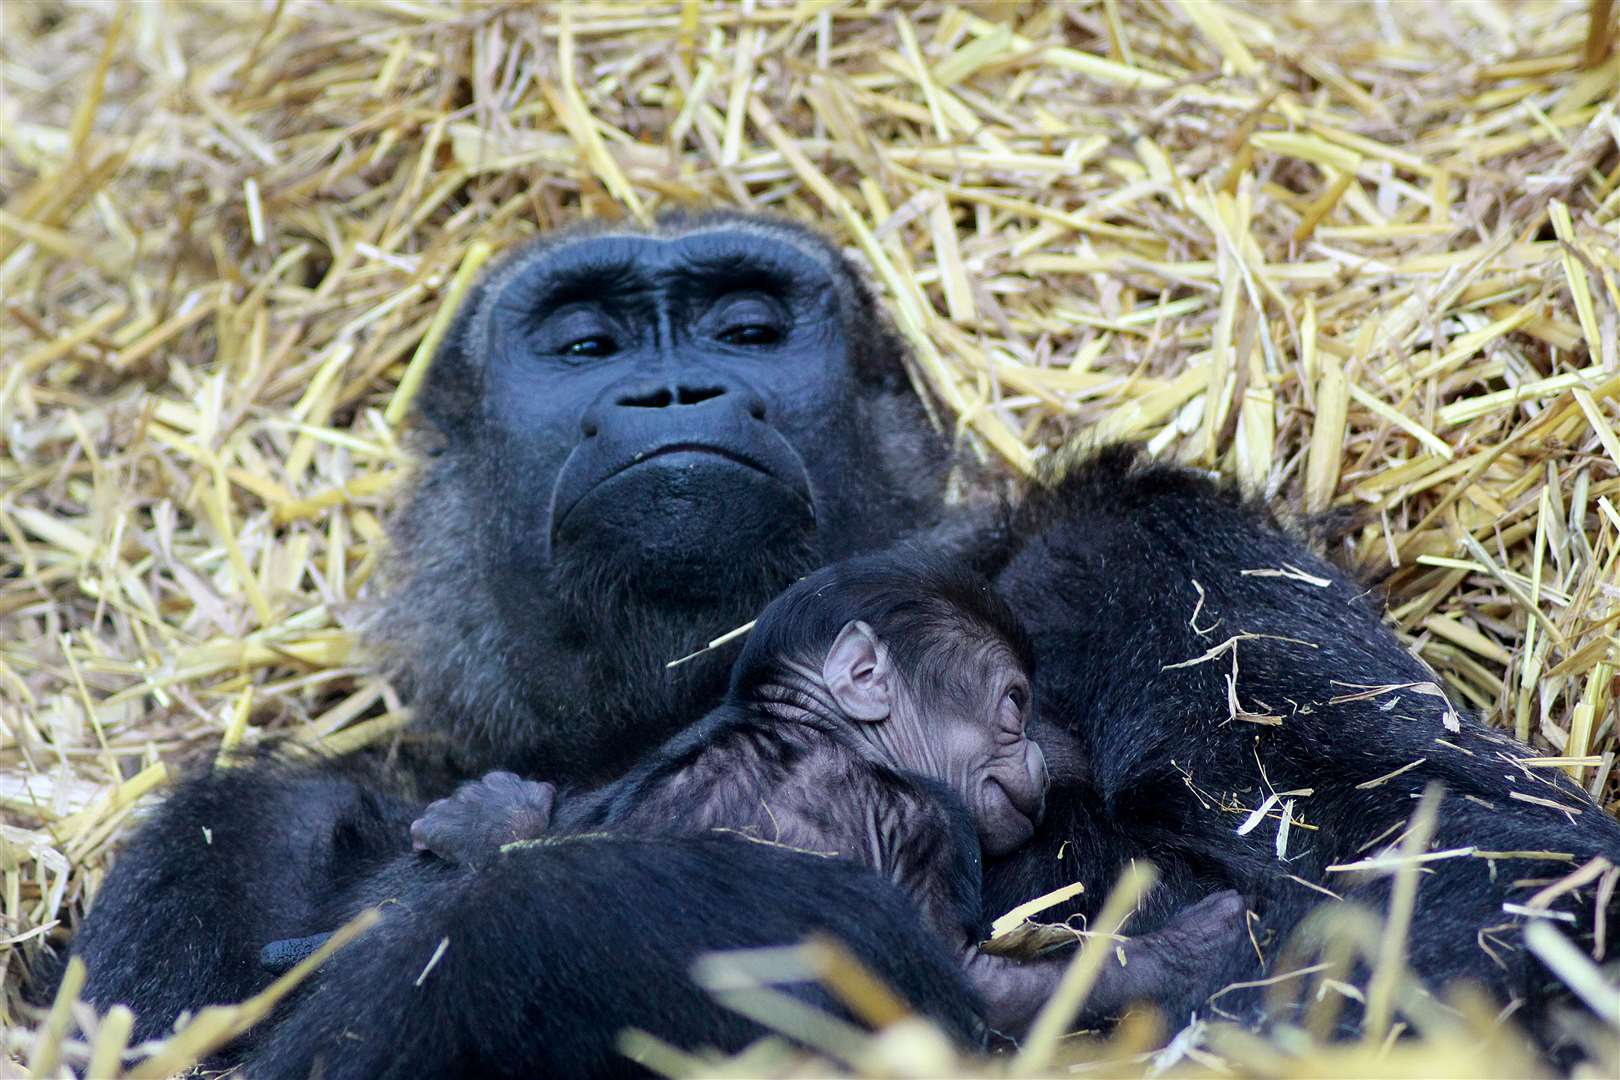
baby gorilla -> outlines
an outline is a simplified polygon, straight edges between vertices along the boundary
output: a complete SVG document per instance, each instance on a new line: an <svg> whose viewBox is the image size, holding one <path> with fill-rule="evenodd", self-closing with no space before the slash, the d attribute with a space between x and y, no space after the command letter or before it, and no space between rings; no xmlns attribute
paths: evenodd
<svg viewBox="0 0 1620 1080"><path fill-rule="evenodd" d="M1031 648L1013 613L983 580L910 552L837 563L802 580L765 609L735 665L725 703L613 784L559 800L554 786L494 772L427 808L411 829L415 847L454 862L481 866L514 841L537 840L546 832L614 831L640 835L724 831L791 848L865 863L898 885L919 907L927 924L957 952L991 1027L1015 1037L1025 1030L1067 966L1066 957L1022 962L981 952L980 855L1002 855L1027 841L1041 815L1048 774L1042 753L1024 732L1030 709ZM1190 906L1162 931L1124 944L1125 964L1110 964L1089 1000L1083 1024L1119 1014L1132 1001L1151 1000L1199 975L1241 935L1243 903L1229 890Z"/></svg>

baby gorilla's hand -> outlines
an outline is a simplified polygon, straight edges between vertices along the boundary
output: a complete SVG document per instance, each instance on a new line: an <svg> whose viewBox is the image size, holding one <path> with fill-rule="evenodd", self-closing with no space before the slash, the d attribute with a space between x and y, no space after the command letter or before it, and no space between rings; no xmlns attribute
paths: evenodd
<svg viewBox="0 0 1620 1080"><path fill-rule="evenodd" d="M496 771L460 786L451 797L432 802L410 828L414 850L429 852L449 862L473 866L488 865L504 843L537 838L546 832L554 809L557 790L552 783L525 780L509 772Z"/></svg>
<svg viewBox="0 0 1620 1080"><path fill-rule="evenodd" d="M1167 925L1152 933L1129 940L1123 947L1127 960L1127 966L1106 965L1097 992L1099 1003L1111 1002L1121 1006L1133 1001L1152 1002L1172 996L1219 969L1225 956L1246 939L1245 926L1246 903L1236 891L1226 890L1207 896L1179 912Z"/></svg>
<svg viewBox="0 0 1620 1080"><path fill-rule="evenodd" d="M1077 1027L1090 1027L1119 1017L1134 1003L1160 1005L1185 999L1190 988L1202 999L1201 987L1216 988L1213 981L1221 973L1225 958L1244 944L1246 903L1238 893L1226 889L1185 908L1163 928L1117 945L1101 938L1087 944L1086 949L1124 950L1124 965L1107 955L1092 989L1074 1022ZM964 970L986 1004L986 1021L995 1032L1014 1038L1022 1038L1071 965L1071 954L1048 956L1025 962L969 948Z"/></svg>

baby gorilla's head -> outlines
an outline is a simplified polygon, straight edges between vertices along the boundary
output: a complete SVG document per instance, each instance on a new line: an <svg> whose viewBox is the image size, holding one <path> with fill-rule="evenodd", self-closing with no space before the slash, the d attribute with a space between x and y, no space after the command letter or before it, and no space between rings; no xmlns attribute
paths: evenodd
<svg viewBox="0 0 1620 1080"><path fill-rule="evenodd" d="M1019 620L985 580L922 552L904 550L837 563L800 581L771 604L761 616L733 670L732 700L742 702L768 702L808 712L848 733L891 766L938 780L960 797L974 816L983 848L993 856L1014 849L1029 838L1042 813L1047 776L1044 756L1025 731L1031 704L1032 650Z"/></svg>

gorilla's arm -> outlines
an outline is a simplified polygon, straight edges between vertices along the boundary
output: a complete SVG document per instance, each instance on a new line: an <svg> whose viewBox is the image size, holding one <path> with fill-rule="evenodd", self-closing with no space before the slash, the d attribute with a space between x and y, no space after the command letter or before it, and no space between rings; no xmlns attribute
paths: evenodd
<svg viewBox="0 0 1620 1080"><path fill-rule="evenodd" d="M323 1076L331 1079L433 1076L641 1076L616 1048L618 1032L634 1026L688 1051L711 1046L735 1052L765 1032L717 1003L689 977L693 961L709 951L793 945L816 933L837 938L902 998L965 1045L979 1045L983 1030L955 960L923 926L902 893L863 867L734 838L643 839L599 836L556 838L503 854L482 870L411 856L384 868L356 896L357 904L388 898L382 923L334 956L246 1063L246 1075L263 1078ZM843 1011L813 983L784 987L820 1009Z"/></svg>
<svg viewBox="0 0 1620 1080"><path fill-rule="evenodd" d="M95 900L93 912L72 943L88 969L84 997L102 1009L119 1002L136 1009L136 1040L164 1034L183 1011L241 1000L268 984L258 951L267 942L331 929L329 903L392 856L409 851L408 826L419 805L382 781L368 764L357 760L313 766L264 761L209 772L183 781L130 840Z"/></svg>
<svg viewBox="0 0 1620 1080"><path fill-rule="evenodd" d="M1325 896L1312 885L1383 908L1389 880L1328 869L1366 859L1398 839L1421 791L1433 780L1447 789L1434 849L1563 853L1562 859L1455 857L1426 863L1411 940L1414 967L1437 982L1467 975L1510 997L1536 998L1541 988L1506 903L1523 903L1536 888L1598 854L1620 860L1620 825L1555 771L1517 765L1535 753L1450 705L1430 671L1406 652L1361 587L1224 488L1188 471L1144 465L1128 450L1112 450L1079 467L1016 509L999 584L1035 633L1039 708L1069 764L1050 795L1048 824L1032 846L987 869L990 903L1007 906L1071 881L1107 882L1130 857L1151 858L1168 876L1143 913L1145 928L1211 887L1234 887L1256 901L1255 942L1232 956L1227 977L1252 980L1268 970L1287 933ZM1557 904L1590 930L1594 903L1590 886ZM1284 802L1291 798L1294 823L1282 858L1276 852ZM1237 828L1274 793L1268 819L1240 836Z"/></svg>

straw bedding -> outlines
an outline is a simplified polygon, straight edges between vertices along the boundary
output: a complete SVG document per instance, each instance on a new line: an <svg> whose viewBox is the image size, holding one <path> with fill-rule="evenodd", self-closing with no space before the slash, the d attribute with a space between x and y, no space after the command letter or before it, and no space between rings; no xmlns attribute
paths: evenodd
<svg viewBox="0 0 1620 1080"><path fill-rule="evenodd" d="M718 203L779 212L826 227L866 265L968 448L1028 472L1071 437L1144 439L1157 455L1222 470L1291 507L1360 512L1345 555L1384 577L1399 630L1455 696L1547 754L1613 810L1620 592L1620 60L1612 3L1257 4L1108 0L1068 4L702 3L553 5L195 0L173 4L5 3L0 8L0 874L3 1072L118 1063L121 1021L25 1010L18 990L26 957L77 921L129 828L184 763L280 735L336 752L393 738L405 712L357 651L353 629L373 591L408 402L455 301L488 255L581 215L646 217L664 208ZM1476 1005L1409 1042L1335 1048L1220 1029L1188 1035L1161 1064L1191 1072L1511 1075L1526 1068L1522 1039ZM905 1025L840 1066L909 1073L1007 1067L954 1062L929 1034ZM155 1076L183 1067L249 1018L226 1010L124 1060ZM1145 1072L1144 1032L1131 1024L1113 1042L1044 1049ZM1561 974L1601 996L1589 958L1558 955ZM733 1067L746 1074L796 1067L768 1046Z"/></svg>

